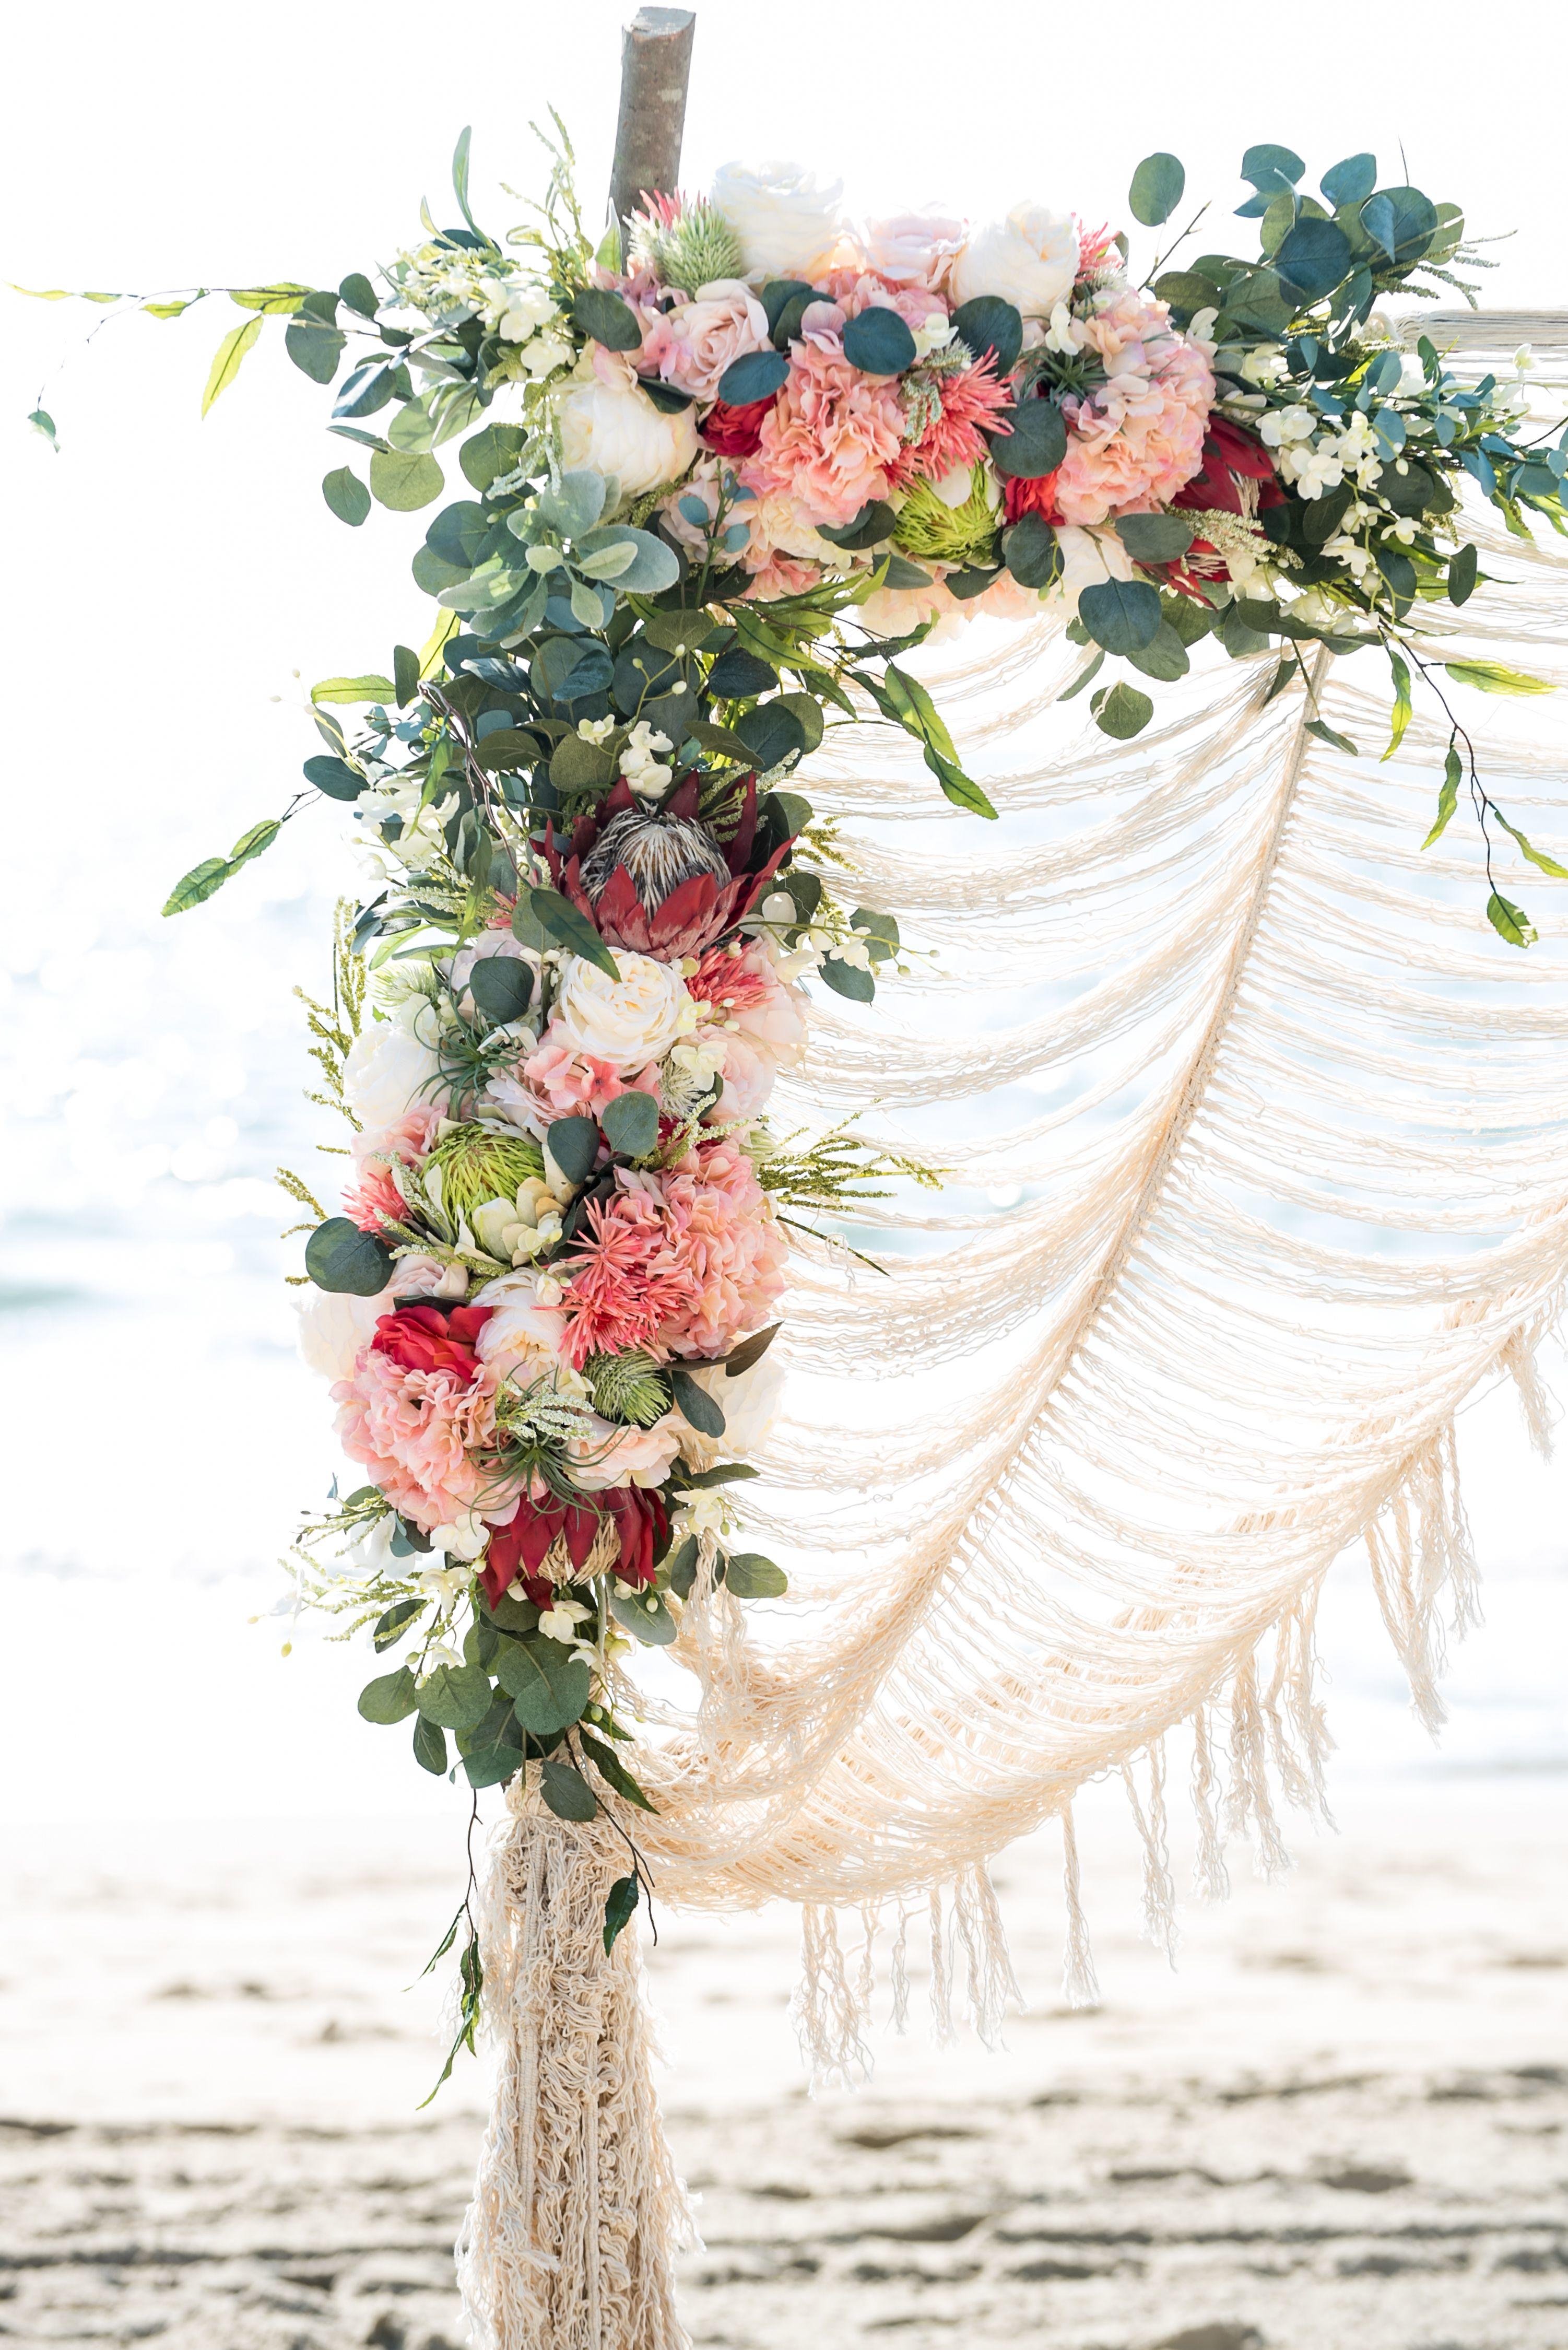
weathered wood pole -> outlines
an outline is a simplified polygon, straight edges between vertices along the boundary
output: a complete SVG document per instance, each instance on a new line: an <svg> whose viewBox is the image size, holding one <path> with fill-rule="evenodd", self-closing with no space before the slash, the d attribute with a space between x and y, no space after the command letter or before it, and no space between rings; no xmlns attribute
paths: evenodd
<svg viewBox="0 0 1568 2350"><path fill-rule="evenodd" d="M621 91L611 181L611 204L615 214L623 224L638 208L642 192L674 192L678 182L695 18L693 10L645 5L623 29Z"/></svg>

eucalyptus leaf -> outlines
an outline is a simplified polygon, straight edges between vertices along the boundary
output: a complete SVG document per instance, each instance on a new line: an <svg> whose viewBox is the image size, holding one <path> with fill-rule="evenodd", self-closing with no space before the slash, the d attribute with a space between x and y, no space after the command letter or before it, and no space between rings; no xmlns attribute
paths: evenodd
<svg viewBox="0 0 1568 2350"><path fill-rule="evenodd" d="M1093 695L1091 705L1096 723L1102 732L1116 739L1129 739L1142 731L1153 715L1153 702L1147 695L1122 681Z"/></svg>
<svg viewBox="0 0 1568 2350"><path fill-rule="evenodd" d="M627 352L641 349L642 329L637 313L620 294L606 289L584 288L574 296L571 306L572 321L584 335L613 351Z"/></svg>
<svg viewBox="0 0 1568 2350"><path fill-rule="evenodd" d="M868 374L889 377L901 373L915 363L916 346L912 331L896 310L874 302L845 322L841 338L844 354L850 363Z"/></svg>
<svg viewBox="0 0 1568 2350"><path fill-rule="evenodd" d="M609 1604L613 1617L643 1645L664 1648L674 1641L679 1628L673 1615L656 1593L650 1591L637 1593L624 1597L611 1586Z"/></svg>
<svg viewBox="0 0 1568 2350"><path fill-rule="evenodd" d="M545 1141L551 1157L567 1181L579 1186L587 1181L594 1170L598 1150L598 1128L592 1116L576 1115L554 1121L546 1129Z"/></svg>
<svg viewBox="0 0 1568 2350"><path fill-rule="evenodd" d="M338 757L319 755L304 761L303 771L306 780L326 795L340 801L353 801L366 790L367 777Z"/></svg>
<svg viewBox="0 0 1568 2350"><path fill-rule="evenodd" d="M1129 209L1139 223L1148 227L1163 224L1180 203L1186 182L1184 167L1175 156L1160 151L1143 159L1133 174L1129 194Z"/></svg>
<svg viewBox="0 0 1568 2350"><path fill-rule="evenodd" d="M533 1736L548 1737L565 1730L578 1719L591 1694L591 1677L588 1665L560 1644L532 1634L503 1644L495 1661L495 1678L513 1699L517 1722Z"/></svg>
<svg viewBox="0 0 1568 2350"><path fill-rule="evenodd" d="M1023 479L1044 478L1055 472L1065 457L1067 445L1066 425L1061 411L1049 399L1032 399L999 411L994 422L1009 429L993 431L989 437L990 456L997 471L1006 477Z"/></svg>
<svg viewBox="0 0 1568 2350"><path fill-rule="evenodd" d="M634 1873L612 1884L606 1898L603 1944L607 1958L610 1953L616 1941L635 1913L639 1895L639 1879Z"/></svg>
<svg viewBox="0 0 1568 2350"><path fill-rule="evenodd" d="M391 1726L416 1711L418 1700L417 1687L412 1670L405 1666L392 1673L371 1681L362 1690L358 1701L358 1711L363 1719L381 1726Z"/></svg>
<svg viewBox="0 0 1568 2350"><path fill-rule="evenodd" d="M740 1553L728 1555L725 1568L725 1585L737 1599L753 1599L782 1596L788 1591L788 1578L784 1572L771 1560L759 1554Z"/></svg>
<svg viewBox="0 0 1568 2350"><path fill-rule="evenodd" d="M612 953L592 923L571 900L545 887L533 887L528 893L531 909L542 930L555 943L584 958L608 977L618 982L620 975Z"/></svg>
<svg viewBox="0 0 1568 2350"><path fill-rule="evenodd" d="M317 1287L331 1294L369 1297L378 1295L389 1285L394 1261L386 1246L373 1235L360 1231L348 1218L338 1216L328 1219L314 1230L306 1246L305 1263L307 1275Z"/></svg>
<svg viewBox="0 0 1568 2350"><path fill-rule="evenodd" d="M658 1102L646 1092L632 1087L606 1105L598 1121L612 1149L631 1159L646 1158L656 1149L659 1138L659 1114Z"/></svg>
<svg viewBox="0 0 1568 2350"><path fill-rule="evenodd" d="M588 1783L575 1765L551 1758L545 1760L541 1766L542 1783L541 1790L545 1805L557 1816L569 1821L585 1822L594 1817L598 1810L597 1800Z"/></svg>
<svg viewBox="0 0 1568 2350"><path fill-rule="evenodd" d="M742 406L775 396L788 377L789 361L784 354L773 351L753 351L729 363L718 385L718 397L728 405Z"/></svg>
<svg viewBox="0 0 1568 2350"><path fill-rule="evenodd" d="M725 1413L688 1368L677 1366L671 1368L669 1375L676 1406L692 1427L700 1433L711 1439L722 1438L726 1425Z"/></svg>
<svg viewBox="0 0 1568 2350"><path fill-rule="evenodd" d="M1124 546L1137 561L1153 564L1164 564L1179 560L1189 549L1195 535L1193 528L1178 514L1151 514L1123 516L1116 522L1115 528Z"/></svg>
<svg viewBox="0 0 1568 2350"><path fill-rule="evenodd" d="M504 1025L521 1018L532 1001L535 981L532 966L517 957L498 954L476 960L469 977L468 987L480 1012L496 1025Z"/></svg>
<svg viewBox="0 0 1568 2350"><path fill-rule="evenodd" d="M1023 317L1014 305L997 296L980 296L962 304L952 313L951 323L956 336L977 359L982 359L989 349L994 356L996 375L1004 379L1015 366L1023 346Z"/></svg>
<svg viewBox="0 0 1568 2350"><path fill-rule="evenodd" d="M1154 640L1163 619L1158 589L1147 582L1109 579L1084 588L1079 598L1078 615L1089 637L1106 651L1116 655L1141 650Z"/></svg>
<svg viewBox="0 0 1568 2350"><path fill-rule="evenodd" d="M431 454L411 452L394 448L372 453L369 468L369 485L372 495L388 509L400 512L414 511L432 503L444 490L444 476L438 462Z"/></svg>

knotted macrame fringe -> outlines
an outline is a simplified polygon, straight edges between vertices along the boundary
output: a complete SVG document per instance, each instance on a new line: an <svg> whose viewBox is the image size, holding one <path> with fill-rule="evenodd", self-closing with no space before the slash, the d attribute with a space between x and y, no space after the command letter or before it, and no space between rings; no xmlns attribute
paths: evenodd
<svg viewBox="0 0 1568 2350"><path fill-rule="evenodd" d="M583 1825L561 1821L514 1792L514 1816L494 1850L479 1919L488 2032L500 2057L493 2108L457 2252L459 2282L475 2350L688 2350L689 2337L675 2314L671 2255L697 2240L664 2137L652 2081L653 2043L634 1928L623 1932L607 1957L602 1944L607 1888L627 1872L626 1848L603 1817Z"/></svg>

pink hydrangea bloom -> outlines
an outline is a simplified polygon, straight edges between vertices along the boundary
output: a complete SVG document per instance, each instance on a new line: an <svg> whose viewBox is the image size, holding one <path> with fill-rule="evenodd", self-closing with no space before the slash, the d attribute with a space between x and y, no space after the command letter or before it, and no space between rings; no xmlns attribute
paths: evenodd
<svg viewBox="0 0 1568 2350"><path fill-rule="evenodd" d="M408 1369L371 1345L361 1350L353 1376L330 1390L339 1408L335 1427L347 1455L364 1467L395 1509L427 1531L499 1500L491 1471L471 1455L489 1443L493 1434L494 1376L485 1371L470 1383L451 1369ZM495 1517L497 1509L485 1507L481 1513Z"/></svg>
<svg viewBox="0 0 1568 2350"><path fill-rule="evenodd" d="M671 1252L685 1282L685 1296L659 1325L658 1352L691 1359L723 1355L742 1332L759 1324L784 1286L785 1241L749 1158L732 1136L698 1142L680 1162L656 1178L631 1177L635 1182L657 1181L671 1234Z"/></svg>
<svg viewBox="0 0 1568 2350"><path fill-rule="evenodd" d="M1071 426L1067 452L1052 485L1063 521L1081 527L1101 523L1112 515L1167 504L1200 468L1207 420L1216 394L1213 375L1203 352L1171 330L1167 307L1127 289L1104 298L1084 324L1087 343L1106 366L1107 381L1085 398L1068 397L1061 403Z"/></svg>
<svg viewBox="0 0 1568 2350"><path fill-rule="evenodd" d="M741 471L744 484L760 493L786 490L815 523L846 523L869 500L883 495L888 485L888 469L901 453L901 415L894 386L866 376L829 343L808 340L793 347L790 373L774 408L763 421L760 449Z"/></svg>

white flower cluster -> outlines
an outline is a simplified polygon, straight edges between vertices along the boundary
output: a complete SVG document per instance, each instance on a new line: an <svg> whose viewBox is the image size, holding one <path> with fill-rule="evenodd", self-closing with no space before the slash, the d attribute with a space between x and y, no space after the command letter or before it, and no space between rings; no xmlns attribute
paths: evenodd
<svg viewBox="0 0 1568 2350"><path fill-rule="evenodd" d="M517 372L541 380L572 365L576 349L559 307L538 279L513 274L508 265L493 256L432 244L400 255L392 272L395 303L421 311L436 328L453 328L474 317L515 353Z"/></svg>
<svg viewBox="0 0 1568 2350"><path fill-rule="evenodd" d="M658 797L672 780L673 766L661 761L659 754L674 748L668 735L653 729L648 722L639 721L631 727L629 738L621 754L620 772L635 796L650 800Z"/></svg>
<svg viewBox="0 0 1568 2350"><path fill-rule="evenodd" d="M1348 480L1364 492L1375 490L1386 459L1366 414L1355 410L1343 418L1323 416L1310 404L1297 403L1286 408L1268 411L1259 421L1260 436L1273 453L1279 473L1304 499L1314 500Z"/></svg>

